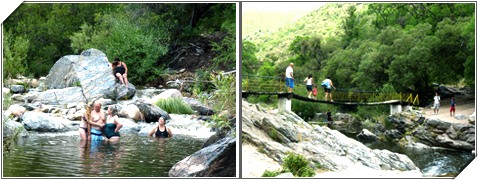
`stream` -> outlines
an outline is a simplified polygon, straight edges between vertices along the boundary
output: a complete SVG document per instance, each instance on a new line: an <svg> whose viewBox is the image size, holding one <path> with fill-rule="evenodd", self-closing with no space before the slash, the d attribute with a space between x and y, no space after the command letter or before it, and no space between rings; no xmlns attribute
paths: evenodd
<svg viewBox="0 0 478 180"><path fill-rule="evenodd" d="M121 134L121 139L117 142L98 141L86 142L81 142L78 135L78 131L71 131L64 133L31 133L29 137L24 139L20 138L13 146L12 150L8 152L3 152L3 176L6 177L111 177L167 177L168 173L172 166L181 160L199 150L207 139L201 138L192 138L189 136L176 135L169 139L158 139L149 137L139 136L136 134Z"/></svg>

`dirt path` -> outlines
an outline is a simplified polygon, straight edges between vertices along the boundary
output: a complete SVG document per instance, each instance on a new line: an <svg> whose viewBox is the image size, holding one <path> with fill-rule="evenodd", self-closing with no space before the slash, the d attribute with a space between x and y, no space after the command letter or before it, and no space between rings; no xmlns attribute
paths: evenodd
<svg viewBox="0 0 478 180"><path fill-rule="evenodd" d="M433 114L433 110L429 107L424 109L424 114L426 118L433 118L440 119L440 120L452 123L469 123L468 120L459 120L452 116L450 116L450 106L451 98L446 98L448 99L443 99L441 100L439 113L436 115ZM456 102L456 108L455 115L464 115L468 116L472 114L476 111L475 106L475 98L470 96L458 96L455 98Z"/></svg>
<svg viewBox="0 0 478 180"><path fill-rule="evenodd" d="M256 178L261 177L265 170L274 171L280 169L281 167L278 163L264 154L259 152L258 151L256 147L247 143L243 143L242 146L242 177L245 178Z"/></svg>

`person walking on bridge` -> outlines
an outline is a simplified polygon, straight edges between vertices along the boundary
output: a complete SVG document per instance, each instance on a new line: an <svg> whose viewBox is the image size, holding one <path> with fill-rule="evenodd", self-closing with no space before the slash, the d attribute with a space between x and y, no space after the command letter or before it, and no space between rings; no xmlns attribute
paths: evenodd
<svg viewBox="0 0 478 180"><path fill-rule="evenodd" d="M293 92L294 85L294 81L293 70L294 63L290 63L290 64L286 69L285 75L286 77L286 85L288 88L288 92L291 93Z"/></svg>
<svg viewBox="0 0 478 180"><path fill-rule="evenodd" d="M309 99L313 97L311 97L312 91L313 87L312 89L313 82L312 84L313 81L312 74L308 74L310 75L303 81L306 82L306 88L308 92L308 97Z"/></svg>
<svg viewBox="0 0 478 180"><path fill-rule="evenodd" d="M333 84L330 78L330 76L328 77L322 82L322 86L324 86L325 96L324 100L327 101L327 97L329 96L330 93L330 101L333 102L332 93L332 88L336 89Z"/></svg>

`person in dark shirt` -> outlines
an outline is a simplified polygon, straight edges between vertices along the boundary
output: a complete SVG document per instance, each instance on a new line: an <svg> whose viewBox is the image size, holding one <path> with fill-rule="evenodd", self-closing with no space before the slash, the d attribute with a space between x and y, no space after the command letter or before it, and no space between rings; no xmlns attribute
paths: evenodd
<svg viewBox="0 0 478 180"><path fill-rule="evenodd" d="M114 76L120 80L121 84L126 85L124 86L128 87L128 80L127 76L128 72L128 69L125 63L123 62L117 57L112 64L112 68Z"/></svg>
<svg viewBox="0 0 478 180"><path fill-rule="evenodd" d="M333 121L332 116L330 110L328 110L326 114L327 116L327 125L330 129L332 126Z"/></svg>
<svg viewBox="0 0 478 180"><path fill-rule="evenodd" d="M153 128L148 134L148 136L160 138L165 138L172 137L173 134L172 133L171 129L165 126L165 121L163 117L160 117L158 120L158 125Z"/></svg>

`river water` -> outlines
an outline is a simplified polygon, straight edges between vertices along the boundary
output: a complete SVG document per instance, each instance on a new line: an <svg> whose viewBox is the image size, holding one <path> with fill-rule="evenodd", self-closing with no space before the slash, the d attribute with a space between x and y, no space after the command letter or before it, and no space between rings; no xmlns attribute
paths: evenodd
<svg viewBox="0 0 478 180"><path fill-rule="evenodd" d="M454 177L460 173L475 157L471 152L440 148L421 150L406 148L401 147L393 143L383 142L379 142L375 143L364 144L368 147L372 149L385 149L394 152L407 155L421 171L424 176L431 177L443 176L450 177ZM349 137L355 139L357 134L351 134L343 133Z"/></svg>
<svg viewBox="0 0 478 180"><path fill-rule="evenodd" d="M6 177L168 177L168 172L172 166L181 160L199 150L203 144L207 139L192 138L188 136L175 135L170 139L161 139L139 136L136 134L122 134L121 138L119 142L112 142L102 141L87 143L82 143L79 138L77 131L62 133L58 133L30 134L30 137L21 139L13 145L13 150L7 152L3 152L3 176Z"/></svg>

